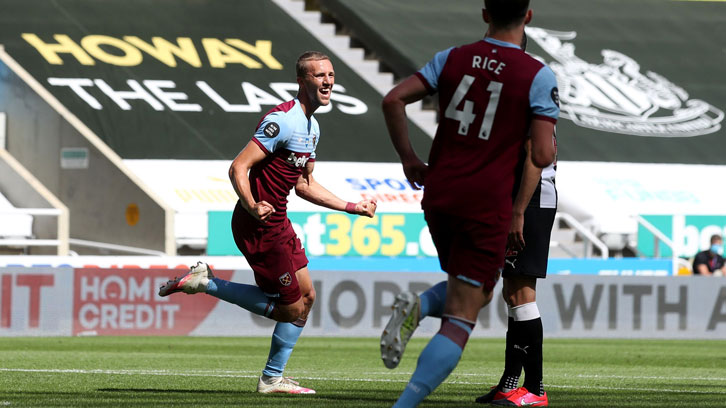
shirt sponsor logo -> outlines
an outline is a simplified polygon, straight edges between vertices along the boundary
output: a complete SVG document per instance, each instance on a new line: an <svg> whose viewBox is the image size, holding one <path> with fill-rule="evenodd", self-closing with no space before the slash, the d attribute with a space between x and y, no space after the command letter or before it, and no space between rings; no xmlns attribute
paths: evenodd
<svg viewBox="0 0 726 408"><path fill-rule="evenodd" d="M602 50L603 64L592 64L575 55L574 40L577 34L573 31L563 32L527 26L526 31L529 38L533 40L548 54L548 58L531 55L548 64L556 74L561 94L561 117L571 120L579 126L609 132L641 136L664 137L689 137L710 134L720 130L724 112L704 101L690 98L687 91L651 70L641 73L639 64L633 58L613 50Z"/></svg>
<svg viewBox="0 0 726 408"><path fill-rule="evenodd" d="M299 156L294 152L290 152L290 154L286 160L287 163L297 168L305 166L309 159L309 156Z"/></svg>

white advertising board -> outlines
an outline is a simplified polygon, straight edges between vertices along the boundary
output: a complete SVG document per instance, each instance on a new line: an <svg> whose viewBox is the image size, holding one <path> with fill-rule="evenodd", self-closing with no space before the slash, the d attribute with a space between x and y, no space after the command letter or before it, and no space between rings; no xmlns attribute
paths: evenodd
<svg viewBox="0 0 726 408"><path fill-rule="evenodd" d="M179 271L161 269L37 268L0 268L0 336L39 335L187 335L210 336L269 336L275 323L211 296L176 294L163 298L156 296L158 286ZM546 337L574 338L579 337L606 338L723 339L726 334L726 282L718 278L686 277L660 277L570 276L554 275L538 283L538 302ZM405 289L420 292L447 277L442 273L408 273L323 271L310 273L318 295L304 334L311 336L379 336L389 317L394 296ZM473 333L474 337L504 337L508 313L501 297L497 295L491 304L482 310ZM253 273L248 270L218 270L214 272L220 278L253 285ZM415 335L424 337L433 335L439 329L440 319L426 318ZM498 295L501 283L494 289Z"/></svg>

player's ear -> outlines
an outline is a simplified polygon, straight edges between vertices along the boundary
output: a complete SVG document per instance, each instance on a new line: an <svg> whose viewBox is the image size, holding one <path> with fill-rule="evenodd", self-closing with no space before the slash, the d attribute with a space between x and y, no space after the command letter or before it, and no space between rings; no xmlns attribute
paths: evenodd
<svg viewBox="0 0 726 408"><path fill-rule="evenodd" d="M491 19L490 18L488 11L484 8L482 8L482 19L483 19L485 23L489 24Z"/></svg>
<svg viewBox="0 0 726 408"><path fill-rule="evenodd" d="M525 16L524 23L526 25L530 23L532 19L533 15L533 10L531 9L529 9L526 14Z"/></svg>

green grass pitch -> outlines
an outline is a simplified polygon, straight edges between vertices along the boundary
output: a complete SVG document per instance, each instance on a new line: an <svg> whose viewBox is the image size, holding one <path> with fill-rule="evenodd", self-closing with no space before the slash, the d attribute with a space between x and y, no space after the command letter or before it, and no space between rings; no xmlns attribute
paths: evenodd
<svg viewBox="0 0 726 408"><path fill-rule="evenodd" d="M266 360L269 338L148 337L0 338L0 406L87 407L191 406L198 407L391 407L415 368L416 358L427 339L413 339L398 370L386 370L379 359L377 339L345 338L305 338L300 339L285 374L318 391L317 395L259 395L254 392L258 375ZM545 339L544 381L552 407L726 407L726 341L580 340ZM471 339L456 371L424 403L421 407L477 407L473 400L498 381L503 365L503 339Z"/></svg>

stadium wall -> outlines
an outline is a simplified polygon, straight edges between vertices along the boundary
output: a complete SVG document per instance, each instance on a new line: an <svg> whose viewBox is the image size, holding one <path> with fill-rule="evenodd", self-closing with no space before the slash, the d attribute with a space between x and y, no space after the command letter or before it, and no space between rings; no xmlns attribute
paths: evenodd
<svg viewBox="0 0 726 408"><path fill-rule="evenodd" d="M152 267L145 269L14 267L0 268L0 336L159 335L230 336L268 336L275 322L251 314L235 306L201 294L192 296L177 294L163 299L157 296L157 288L171 276L180 274L178 269ZM718 339L726 336L726 283L707 278L657 277L562 276L554 275L538 284L538 304L543 317L545 337L579 338L603 338ZM391 312L393 297L402 290L422 291L446 277L441 273L409 273L319 271L311 273L318 297L306 329L306 336L379 336ZM496 296L492 304L481 311L474 334L479 337L502 337L506 330L507 312L501 297ZM253 283L252 271L215 269L216 276L242 283ZM438 330L438 319L425 319L417 332L417 336L430 336Z"/></svg>
<svg viewBox="0 0 726 408"><path fill-rule="evenodd" d="M124 169L120 159L30 76L0 48L0 110L7 114L7 150L47 188L71 209L70 232L72 238L165 251L169 254L176 253L173 238L173 213L162 201L154 199L154 194L135 181L133 174Z"/></svg>

